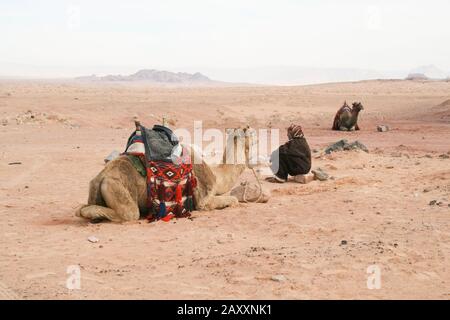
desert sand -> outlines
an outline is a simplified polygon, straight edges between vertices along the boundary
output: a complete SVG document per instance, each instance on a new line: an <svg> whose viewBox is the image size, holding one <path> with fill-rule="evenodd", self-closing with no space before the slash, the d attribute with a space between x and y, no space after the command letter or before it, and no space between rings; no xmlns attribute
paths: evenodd
<svg viewBox="0 0 450 320"><path fill-rule="evenodd" d="M1 81L0 89L0 298L39 299L316 299L377 299L450 298L450 152L450 82L426 81L378 81L286 87L152 87L144 85L100 84L48 81ZM248 124L256 128L285 128L292 122L301 124L312 149L320 150L339 139L359 140L369 148L369 153L358 151L335 152L330 155L314 152L313 168L321 167L334 178L323 182L274 184L264 183L273 192L268 204L241 204L237 207L207 212L194 212L193 218L151 223L144 221L121 224L108 223L92 224L73 216L75 208L87 200L89 182L104 166L103 159L113 150L123 151L135 117L150 126L164 115L172 119L174 127L192 128L194 120L204 120L204 128L228 128ZM362 101L365 109L360 116L360 132L336 132L330 130L335 112L345 101ZM66 289L67 267L78 264L81 271L81 290ZM381 289L367 289L367 267L378 265L381 271ZM376 127L381 123L392 128L387 132L377 132ZM241 179L253 179L248 169ZM93 235L99 242L87 241Z"/></svg>

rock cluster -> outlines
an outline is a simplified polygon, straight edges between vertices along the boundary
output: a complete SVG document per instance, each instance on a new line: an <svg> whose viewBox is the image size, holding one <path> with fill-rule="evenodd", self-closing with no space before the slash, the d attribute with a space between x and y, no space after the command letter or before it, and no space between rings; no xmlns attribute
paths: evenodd
<svg viewBox="0 0 450 320"><path fill-rule="evenodd" d="M4 118L0 120L1 125L6 126L14 123L18 125L29 124L38 124L55 123L59 123L72 126L71 122L67 119L59 116L55 114L48 114L44 112L43 113L39 112L34 112L31 110L27 111L19 114L14 117L10 118Z"/></svg>
<svg viewBox="0 0 450 320"><path fill-rule="evenodd" d="M363 144L357 140L353 142L349 143L346 139L342 139L328 146L325 150L325 154L329 154L333 152L341 151L354 150L361 150L365 152L369 152L368 148Z"/></svg>

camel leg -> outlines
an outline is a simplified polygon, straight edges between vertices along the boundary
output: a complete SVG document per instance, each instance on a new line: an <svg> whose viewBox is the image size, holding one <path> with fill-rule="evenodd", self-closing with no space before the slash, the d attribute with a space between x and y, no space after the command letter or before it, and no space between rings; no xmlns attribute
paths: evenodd
<svg viewBox="0 0 450 320"><path fill-rule="evenodd" d="M238 205L239 202L237 198L233 196L212 196L209 201L209 202L207 206L211 209L221 209Z"/></svg>
<svg viewBox="0 0 450 320"><path fill-rule="evenodd" d="M80 217L94 221L98 221L107 219L108 220L114 221L116 214L112 209L105 207L104 207L97 205L86 205L77 210L76 215L76 216Z"/></svg>
<svg viewBox="0 0 450 320"><path fill-rule="evenodd" d="M77 210L76 215L77 216L92 220L96 220L107 219L114 222L119 222L137 220L139 219L139 209L136 201L132 197L129 191L125 188L121 182L115 179L111 179L105 178L101 183L100 189L102 198L105 202L107 206L91 205L86 205Z"/></svg>
<svg viewBox="0 0 450 320"><path fill-rule="evenodd" d="M112 221L129 221L138 220L140 216L139 208L136 200L132 197L130 193L120 181L116 179L110 179L106 178L102 181L101 188L102 197L106 203L107 207L112 209L114 212L113 216L107 217Z"/></svg>

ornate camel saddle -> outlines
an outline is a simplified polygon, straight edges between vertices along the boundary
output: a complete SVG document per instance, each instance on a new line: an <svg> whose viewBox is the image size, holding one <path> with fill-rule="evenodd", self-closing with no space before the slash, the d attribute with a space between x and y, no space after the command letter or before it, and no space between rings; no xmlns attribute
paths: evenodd
<svg viewBox="0 0 450 320"><path fill-rule="evenodd" d="M146 176L147 182L147 205L150 213L148 217L149 221L158 220L168 221L173 218L189 217L194 208L193 192L196 185L196 180L193 174L193 170L189 153L187 149L182 147L177 138L170 129L164 126L156 125L151 129L146 128L136 121L136 129L129 138L127 144L124 154L129 156L133 164L141 175Z"/></svg>

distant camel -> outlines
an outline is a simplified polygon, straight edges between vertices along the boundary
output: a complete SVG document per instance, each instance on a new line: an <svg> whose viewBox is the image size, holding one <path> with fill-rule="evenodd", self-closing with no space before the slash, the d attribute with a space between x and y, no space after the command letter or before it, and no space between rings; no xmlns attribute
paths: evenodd
<svg viewBox="0 0 450 320"><path fill-rule="evenodd" d="M354 102L351 108L345 101L344 104L338 111L335 116L333 124L332 130L351 131L354 127L354 130L360 130L357 122L358 118L359 112L364 109L363 105L359 102Z"/></svg>
<svg viewBox="0 0 450 320"><path fill-rule="evenodd" d="M90 182L88 203L77 209L75 215L84 218L94 220L107 220L118 222L138 220L141 212L147 212L147 186L146 179L136 170L128 156L120 156L114 160L108 163L102 171ZM232 129L232 134L228 136L227 146L224 152L224 159L232 159L215 166L207 164L192 145L190 149L194 174L197 179L197 186L194 190L195 209L200 210L220 209L238 204L238 199L230 195L223 195L231 190L244 170L250 166L250 149L256 142L256 130L247 127L242 129ZM227 155L226 150L231 150L234 152Z"/></svg>

